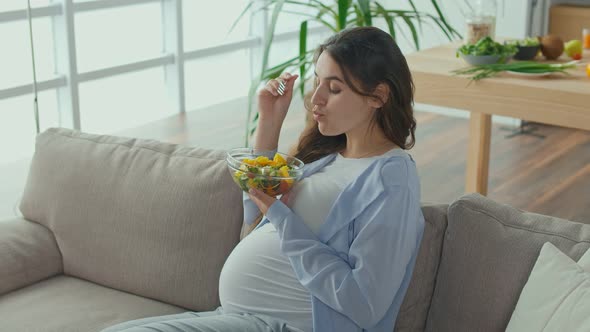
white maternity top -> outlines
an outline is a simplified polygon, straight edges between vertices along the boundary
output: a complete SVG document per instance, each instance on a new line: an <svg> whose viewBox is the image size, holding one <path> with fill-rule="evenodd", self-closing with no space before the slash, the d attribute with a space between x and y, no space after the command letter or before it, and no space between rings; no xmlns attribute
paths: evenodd
<svg viewBox="0 0 590 332"><path fill-rule="evenodd" d="M220 300L224 312L245 312L263 314L287 321L289 328L312 332L312 315L310 294L297 279L288 258L281 253L279 248L280 240L274 227L270 222L249 234L236 246L227 259L221 271L219 287ZM380 156L365 158L345 158L339 153L332 163L293 186L289 204L294 213L301 217L305 223L316 235L338 196L348 184L356 178L376 159L393 153L395 148Z"/></svg>

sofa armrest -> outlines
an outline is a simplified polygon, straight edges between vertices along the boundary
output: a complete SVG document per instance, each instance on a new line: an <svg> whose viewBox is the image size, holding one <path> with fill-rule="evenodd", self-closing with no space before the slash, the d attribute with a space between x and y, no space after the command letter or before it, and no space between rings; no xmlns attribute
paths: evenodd
<svg viewBox="0 0 590 332"><path fill-rule="evenodd" d="M0 220L0 295L35 283L39 281L63 272L62 258L53 234L50 230L41 225L22 218L15 218L6 220Z"/></svg>

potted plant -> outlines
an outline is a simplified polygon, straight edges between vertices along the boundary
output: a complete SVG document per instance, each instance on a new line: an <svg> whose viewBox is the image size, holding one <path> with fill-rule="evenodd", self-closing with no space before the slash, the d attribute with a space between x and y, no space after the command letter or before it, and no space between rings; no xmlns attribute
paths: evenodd
<svg viewBox="0 0 590 332"><path fill-rule="evenodd" d="M330 2L319 0L263 0L262 5L257 10L273 9L268 29L265 34L261 72L255 77L251 83L248 96L248 108L245 138L245 146L248 146L250 137L255 131L258 119L258 113L252 118L252 108L253 98L260 83L277 77L285 70L299 70L300 82L296 88L304 98L305 93L305 82L313 75L309 70L313 64L313 57L314 49L308 50L307 45L307 34L309 22L317 22L336 33L346 28L358 26L373 26L374 18L383 18L392 37L396 39L399 31L399 27L403 25L407 26L411 33L411 38L416 48L420 48L418 33L422 28L422 24L427 22L434 23L450 41L455 37L461 38L460 34L448 23L436 0L429 0L437 14L435 15L417 10L413 0L407 0L412 9L387 9L377 1L365 0L334 0ZM282 11L296 14L301 16L299 39L299 52L291 58L276 66L268 68L268 59L273 40L276 24L279 16ZM234 26L241 18L256 3L260 4L261 0L250 0L245 8L235 22ZM307 12L300 12L304 7Z"/></svg>

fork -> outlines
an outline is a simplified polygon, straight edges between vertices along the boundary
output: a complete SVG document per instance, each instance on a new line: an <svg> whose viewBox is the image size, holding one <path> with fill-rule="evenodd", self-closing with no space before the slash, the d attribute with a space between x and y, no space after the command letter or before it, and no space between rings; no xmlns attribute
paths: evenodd
<svg viewBox="0 0 590 332"><path fill-rule="evenodd" d="M284 81L282 80L280 81L279 82L279 86L277 90L277 91L281 96L284 95L284 94L286 90L286 85Z"/></svg>

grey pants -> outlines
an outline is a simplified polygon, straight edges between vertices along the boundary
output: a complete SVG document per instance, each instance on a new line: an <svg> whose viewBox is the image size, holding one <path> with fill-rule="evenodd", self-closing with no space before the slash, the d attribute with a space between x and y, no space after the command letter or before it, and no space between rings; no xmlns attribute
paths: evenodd
<svg viewBox="0 0 590 332"><path fill-rule="evenodd" d="M231 332L235 331L246 332L283 332L296 331L287 327L285 323L277 319L264 315L244 313L223 313L220 306L216 310L207 312L188 312L177 314L144 318L121 323L107 328L100 332L226 332Z"/></svg>

